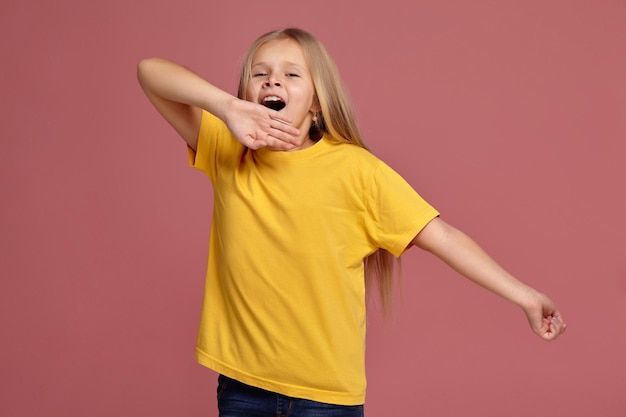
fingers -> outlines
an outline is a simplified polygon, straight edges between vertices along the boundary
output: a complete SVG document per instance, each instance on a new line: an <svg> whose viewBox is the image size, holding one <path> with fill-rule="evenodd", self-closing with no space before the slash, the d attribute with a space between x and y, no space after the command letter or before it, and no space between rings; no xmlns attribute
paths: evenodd
<svg viewBox="0 0 626 417"><path fill-rule="evenodd" d="M296 144L279 139L268 134L262 142L262 147L266 147L271 150L278 150L287 151L295 149L297 146ZM256 142L261 142L260 140Z"/></svg>
<svg viewBox="0 0 626 417"><path fill-rule="evenodd" d="M551 326L550 330L555 336L556 337L562 334L566 331L567 327L567 325L564 321L559 313L557 311L551 318Z"/></svg>
<svg viewBox="0 0 626 417"><path fill-rule="evenodd" d="M289 126L284 125L287 127L285 129L271 128L268 133L268 138L289 144L294 146L298 146L302 145L303 138L299 138L299 130Z"/></svg>
<svg viewBox="0 0 626 417"><path fill-rule="evenodd" d="M300 136L300 130L290 125L292 119L288 116L277 111L271 110L263 106L261 110L266 114L262 117L266 120L258 123L259 130L255 133L255 142L252 148L257 149L261 147L267 147L276 150L291 150L301 145L303 140Z"/></svg>
<svg viewBox="0 0 626 417"><path fill-rule="evenodd" d="M269 115L271 119L280 122L280 123L288 125L294 121L286 114L278 111L269 109L263 106L264 110L269 110Z"/></svg>
<svg viewBox="0 0 626 417"><path fill-rule="evenodd" d="M274 113L284 118L278 119L270 115L271 118L269 127L270 129L268 133L273 137L280 140L296 144L298 144L298 138L300 134L300 130L289 124L292 120L287 116L283 115L277 112Z"/></svg>
<svg viewBox="0 0 626 417"><path fill-rule="evenodd" d="M258 131L255 136L255 142L254 146L248 146L254 149L257 149L261 147L267 147L274 150L291 150L302 145L304 138L299 137L299 130L296 128L279 121L272 121L270 126Z"/></svg>
<svg viewBox="0 0 626 417"><path fill-rule="evenodd" d="M547 341L551 341L554 340L564 333L567 328L567 325L562 318L560 314L557 311L556 313L543 317L541 329L537 333L541 338Z"/></svg>
<svg viewBox="0 0 626 417"><path fill-rule="evenodd" d="M227 125L237 140L246 146L254 150L265 147L275 150L292 150L297 147L301 146L305 138L301 137L300 130L291 125L292 119L287 115L258 104L241 100L237 100L232 110L225 119Z"/></svg>
<svg viewBox="0 0 626 417"><path fill-rule="evenodd" d="M256 150L265 147L272 150L282 150L286 151L291 150L301 145L299 138L293 136L275 129L269 129L269 132L259 131L254 135L250 135L242 143L249 148Z"/></svg>

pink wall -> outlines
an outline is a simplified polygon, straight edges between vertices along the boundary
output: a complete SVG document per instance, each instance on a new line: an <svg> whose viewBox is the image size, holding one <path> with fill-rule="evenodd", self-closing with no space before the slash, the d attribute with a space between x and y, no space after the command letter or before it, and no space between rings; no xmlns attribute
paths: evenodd
<svg viewBox="0 0 626 417"><path fill-rule="evenodd" d="M626 415L626 287L624 165L626 130L626 4L621 1L388 1L378 4L347 2L127 1L29 0L0 5L1 97L0 212L0 416L214 416L215 375L194 363L193 354L201 297L211 202L208 180L187 167L184 147L144 98L135 80L135 63L144 56L163 56L182 62L232 92L241 54L253 38L269 29L295 24L321 37L335 58L355 101L362 127L373 149L442 211L444 218L471 234L513 273L555 298L571 327L560 341L547 345L532 335L517 309L465 281L429 256L414 249L404 259L405 281L393 318L384 324L376 313L370 316L368 415L617 417Z"/></svg>

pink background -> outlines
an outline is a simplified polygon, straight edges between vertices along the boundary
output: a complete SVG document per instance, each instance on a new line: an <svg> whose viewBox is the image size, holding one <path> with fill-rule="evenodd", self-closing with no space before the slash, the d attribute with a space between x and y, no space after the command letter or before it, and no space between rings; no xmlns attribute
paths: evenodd
<svg viewBox="0 0 626 417"><path fill-rule="evenodd" d="M143 97L134 75L137 60L150 56L168 57L186 65L233 93L241 56L253 38L270 29L294 25L310 30L324 42L336 60L354 100L363 132L372 148L442 212L445 219L469 233L516 276L553 296L571 326L566 336L548 345L531 334L520 310L465 281L430 255L414 249L404 258L405 278L393 317L385 322L372 309L368 338L368 416L626 416L626 354L625 158L626 152L626 4L622 1L402 1L368 2L226 1L29 0L1 2L0 9L1 74L0 151L0 416L215 416L215 375L194 362L193 353L202 293L211 204L209 181L186 166L186 148Z"/></svg>

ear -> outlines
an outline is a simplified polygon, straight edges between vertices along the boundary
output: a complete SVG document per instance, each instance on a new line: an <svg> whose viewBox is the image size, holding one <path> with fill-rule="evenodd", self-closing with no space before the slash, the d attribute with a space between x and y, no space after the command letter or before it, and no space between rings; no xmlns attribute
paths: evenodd
<svg viewBox="0 0 626 417"><path fill-rule="evenodd" d="M310 112L314 113L319 113L321 110L321 106L317 97L317 95L314 95L313 100L313 104L311 105Z"/></svg>

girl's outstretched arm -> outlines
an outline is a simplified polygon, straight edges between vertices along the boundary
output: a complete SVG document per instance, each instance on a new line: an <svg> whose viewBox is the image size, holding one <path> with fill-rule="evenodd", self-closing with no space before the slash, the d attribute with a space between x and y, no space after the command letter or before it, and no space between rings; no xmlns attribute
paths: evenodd
<svg viewBox="0 0 626 417"><path fill-rule="evenodd" d="M489 290L522 308L534 333L543 339L548 341L556 339L567 327L561 315L554 304L548 297L516 279L499 265L475 242L468 236L439 218L435 218L415 237L412 243L417 246L434 254L458 272L475 283Z"/></svg>
<svg viewBox="0 0 626 417"><path fill-rule="evenodd" d="M147 97L163 117L177 132L191 148L196 149L201 117L201 110L205 109L225 122L236 138L243 144L253 149L268 146L278 149L288 150L300 145L299 130L289 125L291 120L288 116L258 104L241 100L221 90L188 69L172 62L157 58L149 58L139 62L137 69L137 78Z"/></svg>

